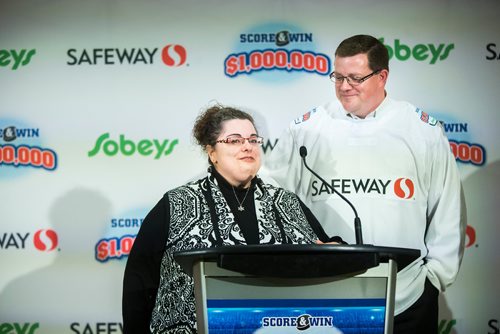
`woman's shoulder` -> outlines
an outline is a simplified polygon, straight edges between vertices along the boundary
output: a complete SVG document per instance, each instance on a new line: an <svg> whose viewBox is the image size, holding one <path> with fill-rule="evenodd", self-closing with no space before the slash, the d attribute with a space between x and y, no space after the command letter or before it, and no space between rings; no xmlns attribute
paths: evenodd
<svg viewBox="0 0 500 334"><path fill-rule="evenodd" d="M203 178L185 183L185 184L178 186L167 191L165 193L163 197L166 198L175 194L186 193L186 192L191 193L194 191L200 191L204 185L208 178L204 177Z"/></svg>
<svg viewBox="0 0 500 334"><path fill-rule="evenodd" d="M279 186L274 185L270 183L261 182L261 185L268 191L273 194L279 193L284 195L296 197L296 194L291 191L288 190Z"/></svg>

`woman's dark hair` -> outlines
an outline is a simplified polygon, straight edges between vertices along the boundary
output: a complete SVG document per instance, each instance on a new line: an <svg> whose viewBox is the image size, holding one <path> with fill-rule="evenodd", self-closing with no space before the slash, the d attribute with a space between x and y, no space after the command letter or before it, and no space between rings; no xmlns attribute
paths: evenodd
<svg viewBox="0 0 500 334"><path fill-rule="evenodd" d="M237 119L248 120L255 126L253 117L249 114L245 112L235 108L219 105L215 105L208 108L197 117L193 129L193 135L199 145L206 151L206 145L214 146L222 130L222 123L229 120Z"/></svg>
<svg viewBox="0 0 500 334"><path fill-rule="evenodd" d="M385 69L389 71L389 55L387 49L384 44L374 37L369 35L355 35L344 40L340 43L335 52L335 57L349 57L361 54L367 54L369 67L373 71Z"/></svg>

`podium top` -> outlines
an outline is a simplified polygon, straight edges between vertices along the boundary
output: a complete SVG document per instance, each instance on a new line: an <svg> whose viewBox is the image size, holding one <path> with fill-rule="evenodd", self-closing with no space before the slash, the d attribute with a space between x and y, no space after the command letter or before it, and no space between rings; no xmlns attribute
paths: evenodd
<svg viewBox="0 0 500 334"><path fill-rule="evenodd" d="M334 276L360 272L376 266L380 263L387 262L391 259L397 263L398 270L401 270L420 256L420 250L414 249L376 246L372 245L338 245L326 244L320 245L311 244L307 245L249 245L227 246L203 249L196 249L177 252L173 255L185 272L192 276L194 262L203 261L215 262L221 268L258 276L297 278L305 278Z"/></svg>

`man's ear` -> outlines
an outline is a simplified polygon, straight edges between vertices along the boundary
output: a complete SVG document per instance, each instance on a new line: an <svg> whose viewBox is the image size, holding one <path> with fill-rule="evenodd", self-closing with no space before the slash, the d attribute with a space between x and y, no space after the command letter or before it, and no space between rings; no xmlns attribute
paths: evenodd
<svg viewBox="0 0 500 334"><path fill-rule="evenodd" d="M389 76L389 71L385 69L383 69L379 74L378 72L378 76L380 76L381 80L385 86L386 82L387 84L388 74Z"/></svg>

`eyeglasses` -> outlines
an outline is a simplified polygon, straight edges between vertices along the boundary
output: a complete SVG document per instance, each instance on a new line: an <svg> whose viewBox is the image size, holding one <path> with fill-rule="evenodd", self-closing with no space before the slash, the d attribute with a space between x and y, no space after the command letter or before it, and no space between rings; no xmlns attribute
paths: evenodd
<svg viewBox="0 0 500 334"><path fill-rule="evenodd" d="M259 136L251 136L246 138L238 135L231 135L221 140L217 140L216 143L225 143L234 146L240 146L244 144L246 139L246 141L250 144L254 146L259 146L263 144L263 138Z"/></svg>
<svg viewBox="0 0 500 334"><path fill-rule="evenodd" d="M379 69L361 78L358 78L350 76L344 76L336 75L333 71L329 76L331 81L335 83L335 85L341 85L345 79L349 85L354 86L360 85L362 83L367 80L371 77L382 71Z"/></svg>

